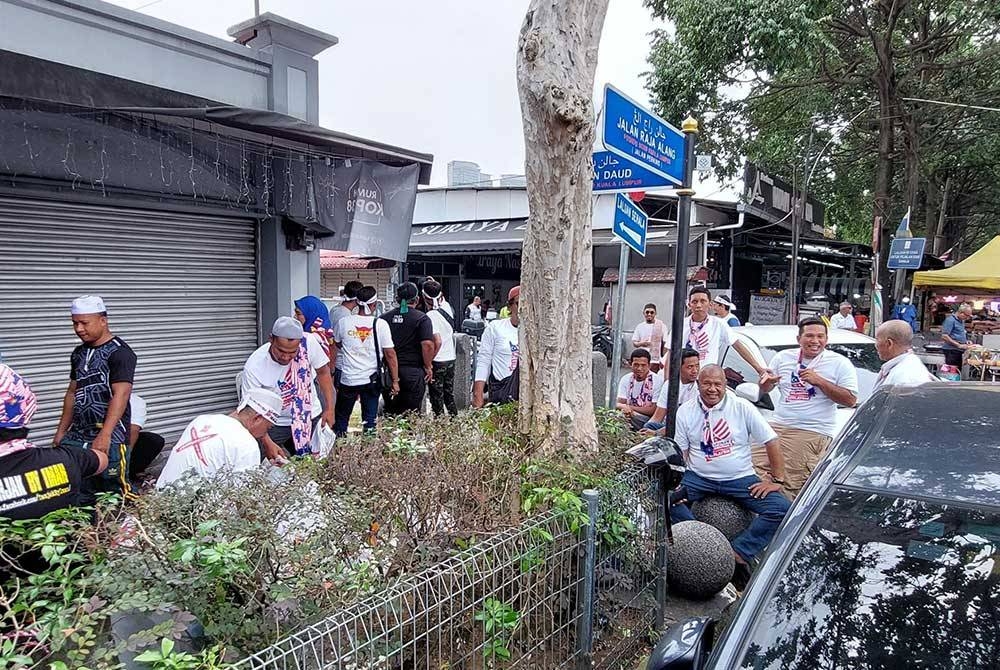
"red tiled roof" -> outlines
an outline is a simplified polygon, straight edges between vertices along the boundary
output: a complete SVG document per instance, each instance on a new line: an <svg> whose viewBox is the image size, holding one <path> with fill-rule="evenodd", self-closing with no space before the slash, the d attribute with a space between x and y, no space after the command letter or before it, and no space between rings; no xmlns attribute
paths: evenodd
<svg viewBox="0 0 1000 670"><path fill-rule="evenodd" d="M321 250L320 263L321 269L374 269L391 268L395 266L395 261L386 259L369 257L364 257L354 253L343 251L325 250Z"/></svg>
<svg viewBox="0 0 1000 670"><path fill-rule="evenodd" d="M674 282L674 268L670 267L657 266L644 268L629 268L627 275L627 283L645 283ZM687 277L688 281L706 281L708 277L707 267L692 266L688 268ZM614 268L607 268L602 277L602 283L607 284L618 282L618 270Z"/></svg>

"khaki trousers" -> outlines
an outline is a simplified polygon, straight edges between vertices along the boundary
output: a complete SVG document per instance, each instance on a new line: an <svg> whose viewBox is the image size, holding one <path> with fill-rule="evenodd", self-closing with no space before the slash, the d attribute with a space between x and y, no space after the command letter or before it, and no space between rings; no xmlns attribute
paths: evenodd
<svg viewBox="0 0 1000 670"><path fill-rule="evenodd" d="M776 424L771 424L776 433L784 459L785 472L783 492L790 500L794 500L810 475L829 448L832 438L823 434ZM759 477L771 473L766 450L762 445L753 449L752 455L753 465Z"/></svg>

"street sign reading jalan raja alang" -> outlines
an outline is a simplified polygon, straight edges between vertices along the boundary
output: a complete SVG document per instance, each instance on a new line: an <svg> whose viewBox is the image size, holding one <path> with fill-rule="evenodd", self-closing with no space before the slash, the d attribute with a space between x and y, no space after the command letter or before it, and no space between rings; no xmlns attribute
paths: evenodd
<svg viewBox="0 0 1000 670"><path fill-rule="evenodd" d="M602 131L602 140L606 149L628 160L638 164L678 185L684 184L684 134L666 121L647 110L610 84L606 84L605 89Z"/></svg>

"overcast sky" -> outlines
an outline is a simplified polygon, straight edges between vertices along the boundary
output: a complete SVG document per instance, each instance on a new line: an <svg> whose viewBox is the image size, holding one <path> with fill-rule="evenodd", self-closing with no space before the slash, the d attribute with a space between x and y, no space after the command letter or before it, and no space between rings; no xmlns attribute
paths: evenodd
<svg viewBox="0 0 1000 670"><path fill-rule="evenodd" d="M452 160L472 160L489 174L523 174L524 151L515 73L515 49L528 0L371 0L367 2L304 0L260 0L262 13L267 10L337 36L341 43L320 55L320 122L325 127L435 155L432 184L446 184L446 164ZM638 101L648 101L641 76L646 69L651 32L656 26L641 0L611 0L602 40L595 89L610 81ZM113 0L115 4L225 39L227 28L253 15L253 0Z"/></svg>

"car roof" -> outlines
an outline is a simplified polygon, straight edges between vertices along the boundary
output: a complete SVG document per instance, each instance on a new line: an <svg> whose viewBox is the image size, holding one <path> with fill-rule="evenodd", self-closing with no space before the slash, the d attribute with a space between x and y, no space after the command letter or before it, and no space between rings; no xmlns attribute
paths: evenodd
<svg viewBox="0 0 1000 670"><path fill-rule="evenodd" d="M874 395L855 415L856 435L864 437L859 450L857 441L845 433L835 448L852 461L835 480L837 484L882 491L901 496L918 496L1000 506L1000 385L989 383L949 383L943 382L914 387L891 387Z"/></svg>
<svg viewBox="0 0 1000 670"><path fill-rule="evenodd" d="M759 346L765 348L793 346L797 344L798 327L794 325L765 325L757 326L752 325L735 327L734 331L751 339ZM851 331L829 328L828 333L828 344L856 344L875 343L874 339L866 335Z"/></svg>

